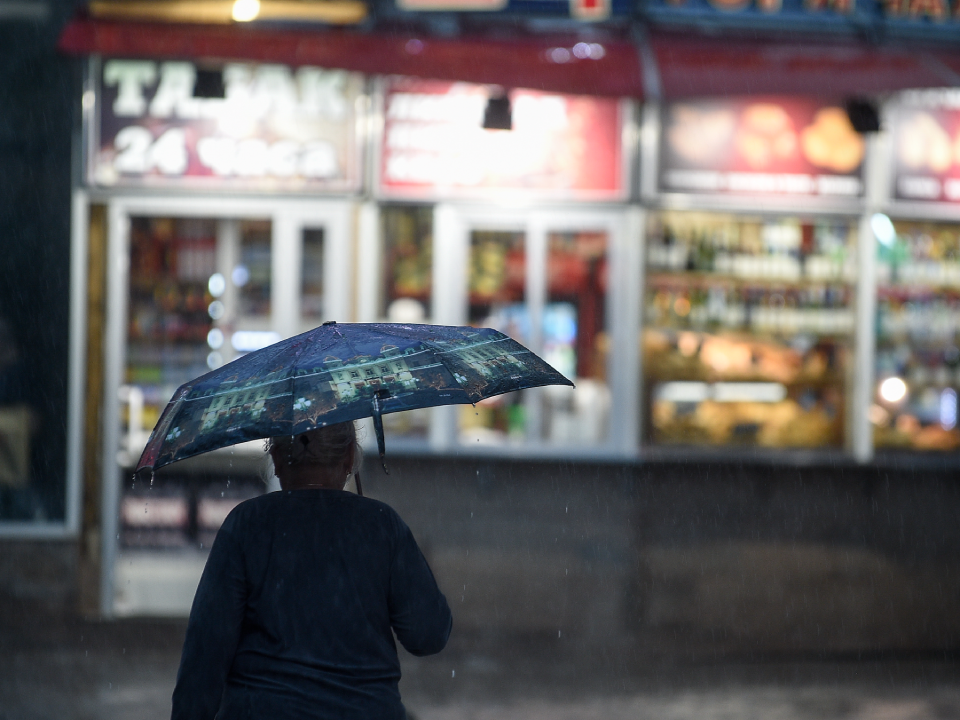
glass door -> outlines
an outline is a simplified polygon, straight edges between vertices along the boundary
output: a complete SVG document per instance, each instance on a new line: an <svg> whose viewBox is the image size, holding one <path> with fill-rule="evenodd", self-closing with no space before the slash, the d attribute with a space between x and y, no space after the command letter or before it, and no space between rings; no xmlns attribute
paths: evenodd
<svg viewBox="0 0 960 720"><path fill-rule="evenodd" d="M441 425L433 437L438 445L555 451L557 447L577 453L599 451L606 454L619 450L619 437L610 427L616 390L609 385L611 363L619 363L613 348L622 346L614 319L616 293L623 291L619 270L611 272L612 263L624 264L623 215L615 211L536 210L527 213L441 206L435 211L434 284L434 313L437 322L494 327L539 354L578 386L574 389L563 387L538 388L491 398L475 405L436 413L434 422ZM451 422L456 428L455 436L446 429Z"/></svg>
<svg viewBox="0 0 960 720"><path fill-rule="evenodd" d="M586 226L580 230L548 230L546 241L546 297L542 317L542 347L544 359L576 384L575 390L557 385L539 390L542 407L541 439L551 445L581 447L602 445L608 440L611 403L607 369L611 345L610 327L607 316L607 299L609 287L609 255L610 233L605 229Z"/></svg>
<svg viewBox="0 0 960 720"><path fill-rule="evenodd" d="M467 268L467 325L497 329L527 347L531 346L531 310L528 300L526 232L522 230L486 229L481 226L469 230ZM459 406L459 442L468 445L478 444L497 445L524 443L528 437L527 391L496 396L482 401L475 406Z"/></svg>
<svg viewBox="0 0 960 720"><path fill-rule="evenodd" d="M329 319L349 321L349 239L351 209L348 203L225 201L146 198L114 201L111 207L111 275L109 279L107 361L105 372L105 457L117 458L104 469L104 581L102 601L103 613L186 615L206 553L225 515L240 501L269 489L261 476L262 442L247 443L163 468L150 483L132 481L132 471L161 412L180 385L243 355L317 326Z"/></svg>

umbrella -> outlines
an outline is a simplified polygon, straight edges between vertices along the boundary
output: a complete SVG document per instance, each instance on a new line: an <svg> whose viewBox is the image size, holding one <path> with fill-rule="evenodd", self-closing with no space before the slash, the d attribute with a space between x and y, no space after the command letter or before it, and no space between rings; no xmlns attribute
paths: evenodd
<svg viewBox="0 0 960 720"><path fill-rule="evenodd" d="M341 324L329 322L310 331L243 356L178 388L161 415L138 462L136 473L149 472L179 460L246 441L300 433L318 427L372 416L380 458L384 461L382 414L434 406L472 403L507 392L551 384L574 385L535 354L501 332L486 328L405 324Z"/></svg>

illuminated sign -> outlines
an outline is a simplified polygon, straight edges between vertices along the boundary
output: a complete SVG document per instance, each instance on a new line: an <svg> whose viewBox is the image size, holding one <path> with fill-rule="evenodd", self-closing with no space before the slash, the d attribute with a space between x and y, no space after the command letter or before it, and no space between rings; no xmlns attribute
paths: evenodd
<svg viewBox="0 0 960 720"><path fill-rule="evenodd" d="M901 95L891 114L891 125L893 132L894 169L892 194L895 199L960 203L960 90L954 89L908 91Z"/></svg>
<svg viewBox="0 0 960 720"><path fill-rule="evenodd" d="M294 69L279 65L228 64L214 72L223 97L197 97L199 71L193 63L114 60L104 62L98 97L97 122L88 157L88 182L100 186L135 186L231 189L338 191L356 189L361 184L355 108L362 81L359 75L310 67Z"/></svg>
<svg viewBox="0 0 960 720"><path fill-rule="evenodd" d="M404 78L390 80L386 92L378 189L384 196L413 198L517 196L539 198L612 200L626 197L626 183L621 142L621 105L618 99L556 95L519 89L510 93L512 130L485 130L482 125L490 93L482 86Z"/></svg>
<svg viewBox="0 0 960 720"><path fill-rule="evenodd" d="M664 108L659 182L661 191L709 194L856 197L862 194L861 168L865 150L864 138L854 131L843 108L799 98L775 99L748 99L686 102L669 105Z"/></svg>

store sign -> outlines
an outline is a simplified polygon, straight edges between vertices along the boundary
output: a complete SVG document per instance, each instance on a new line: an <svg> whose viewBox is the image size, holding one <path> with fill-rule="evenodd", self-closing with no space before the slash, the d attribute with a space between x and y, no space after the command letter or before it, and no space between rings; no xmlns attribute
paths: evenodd
<svg viewBox="0 0 960 720"><path fill-rule="evenodd" d="M960 89L942 89L904 92L891 113L894 151L892 196L897 199L956 203L960 202Z"/></svg>
<svg viewBox="0 0 960 720"><path fill-rule="evenodd" d="M482 125L490 93L482 86L403 78L390 81L385 94L385 113L379 181L380 192L385 196L412 198L519 196L549 199L612 200L626 197L626 184L620 139L622 119L618 99L556 95L524 90L510 92L512 130L485 130Z"/></svg>
<svg viewBox="0 0 960 720"><path fill-rule="evenodd" d="M687 102L665 106L661 141L660 188L664 192L774 196L859 197L863 190L861 171L865 148L863 137L854 131L844 109L810 100L792 99L754 99Z"/></svg>
<svg viewBox="0 0 960 720"><path fill-rule="evenodd" d="M854 30L868 25L889 36L960 37L960 5L954 0L644 0L644 11L651 20L662 22L687 22L710 23L727 26L807 29L814 31Z"/></svg>
<svg viewBox="0 0 960 720"><path fill-rule="evenodd" d="M359 75L304 66L295 70L279 65L226 64L211 75L222 88L221 97L198 97L198 76L211 77L189 62L107 60L103 65L98 96L98 123L89 153L88 179L98 186L136 186L303 191L356 189L360 184L360 166L355 113L356 100L362 89Z"/></svg>

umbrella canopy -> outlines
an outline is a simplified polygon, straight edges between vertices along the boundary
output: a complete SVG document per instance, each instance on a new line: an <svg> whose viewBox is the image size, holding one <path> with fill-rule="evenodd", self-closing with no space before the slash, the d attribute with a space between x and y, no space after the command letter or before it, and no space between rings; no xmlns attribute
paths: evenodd
<svg viewBox="0 0 960 720"><path fill-rule="evenodd" d="M440 405L466 404L511 391L552 384L574 386L571 382L532 352L499 331L485 328L394 324L338 324L333 322L244 356L181 386L164 410L139 460L137 472L154 470L181 459L250 440L296 434L322 426L373 416L381 458L384 454L381 414Z"/></svg>

